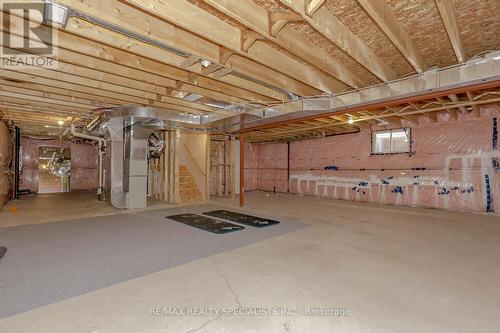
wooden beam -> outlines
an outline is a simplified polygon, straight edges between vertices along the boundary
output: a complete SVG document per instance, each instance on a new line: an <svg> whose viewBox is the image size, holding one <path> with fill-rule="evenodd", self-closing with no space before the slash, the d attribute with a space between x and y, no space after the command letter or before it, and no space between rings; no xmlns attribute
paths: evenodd
<svg viewBox="0 0 500 333"><path fill-rule="evenodd" d="M301 21L303 20L301 16L294 12L290 11L283 12L268 12L269 18L269 35L276 36L284 27L287 23Z"/></svg>
<svg viewBox="0 0 500 333"><path fill-rule="evenodd" d="M181 62L180 67L184 68L188 68L197 63L201 60L201 58L197 56L190 56L185 59L185 60Z"/></svg>
<svg viewBox="0 0 500 333"><path fill-rule="evenodd" d="M241 50L244 52L248 52L248 51L254 44L257 40L264 40L264 38L258 33L252 30L248 29L246 30L242 30L241 33Z"/></svg>
<svg viewBox="0 0 500 333"><path fill-rule="evenodd" d="M223 67L217 70L217 71L213 73L212 77L215 78L220 78L229 74L233 72L233 69L230 67Z"/></svg>
<svg viewBox="0 0 500 333"><path fill-rule="evenodd" d="M253 31L257 32L262 36L275 43L295 56L326 73L331 75L339 80L349 86L358 88L363 86L364 79L357 76L342 63L330 56L327 52L313 44L312 42L298 33L291 26L286 26L279 31L275 36L270 33L271 27L271 23L268 16L273 15L250 0L241 0L237 1L229 0L205 0L217 9ZM345 87L338 87L339 91L345 90Z"/></svg>
<svg viewBox="0 0 500 333"><path fill-rule="evenodd" d="M150 14L161 18L188 31L205 38L219 45L234 51L245 57L268 67L278 72L288 75L288 80L283 88L293 91L291 84L294 80L300 82L317 90L316 95L321 91L326 92L331 92L332 88L321 74L304 64L264 43L257 43L246 52L241 49L242 32L239 28L235 27L202 9L190 3L186 0L166 1L144 0L124 0L125 2ZM259 44L259 52L251 52L257 44ZM302 96L307 95L302 92L295 92ZM294 76L289 74L294 72ZM277 57L280 61L276 61Z"/></svg>
<svg viewBox="0 0 500 333"><path fill-rule="evenodd" d="M447 108L446 111L452 120L457 120L458 118L458 111L455 109L451 108ZM438 97L437 100L441 106L446 106L446 102L440 97Z"/></svg>
<svg viewBox="0 0 500 333"><path fill-rule="evenodd" d="M435 0L436 5L438 9L452 46L457 59L458 63L463 63L465 60L465 56L460 35L456 21L452 1L450 0Z"/></svg>
<svg viewBox="0 0 500 333"><path fill-rule="evenodd" d="M207 67L203 67L202 70L202 74L205 75L209 75L213 73L223 67L219 64L211 64L211 65Z"/></svg>
<svg viewBox="0 0 500 333"><path fill-rule="evenodd" d="M149 55L149 48L144 44L145 54L140 56L130 53L128 49L124 50L117 49L70 34L65 31L58 31L58 58L63 61L81 65L124 76L143 80L153 84L169 87L174 87L176 81L189 82L189 76L194 73L185 70L177 69L144 57ZM210 78L199 77L197 84L186 85L185 89L190 92L231 103L237 102L242 99L249 100L266 100L267 96L257 94L241 88L218 82ZM7 31L13 34L22 36L22 28L14 22ZM94 28L78 21L77 26L87 31ZM69 30L73 28L74 23L71 19L65 29ZM101 30L98 36L102 37L108 33ZM154 53L163 57L161 49ZM120 37L115 37L113 41L120 42Z"/></svg>
<svg viewBox="0 0 500 333"><path fill-rule="evenodd" d="M368 14L379 27L402 54L405 58L414 68L419 73L424 72L427 68L423 59L418 49L413 42L408 33L397 19L390 7L385 1L375 0L357 0L360 5Z"/></svg>
<svg viewBox="0 0 500 333"><path fill-rule="evenodd" d="M219 52L219 63L223 65L225 65L229 59L234 53L234 52L224 47L220 47Z"/></svg>
<svg viewBox="0 0 500 333"><path fill-rule="evenodd" d="M312 16L321 6L323 6L326 0L306 0L306 11L305 11L308 16Z"/></svg>
<svg viewBox="0 0 500 333"><path fill-rule="evenodd" d="M475 91L491 89L500 87L500 80L495 80L493 81L477 83L466 86L459 86L443 90L429 91L423 94L412 96L404 96L387 100L378 100L373 102L350 106L342 110L343 113L365 111L369 111L385 107L410 103L424 100L433 99L437 97L463 93L467 91ZM239 132L247 132L259 129L274 127L283 124L310 119L315 119L319 117L324 117L339 113L339 111L333 111L314 115L303 116L303 117L293 119L277 120L270 124L260 124L258 123L251 126L242 128ZM435 101L434 102L430 102L427 104L439 104ZM421 113L422 111L417 111L412 114ZM471 105L476 105L474 101ZM422 112L430 111L426 109Z"/></svg>
<svg viewBox="0 0 500 333"><path fill-rule="evenodd" d="M116 0L87 0L83 2L79 0L59 0L58 2L71 8L122 28L170 46L174 46L178 49L188 54L197 56L215 63L219 60L221 44L217 44L207 39L196 35L164 20L166 16L174 18L177 23L182 23L185 18L189 18L182 26L190 26L192 21L198 21L197 14L201 14L203 18L208 17L211 22L214 17L195 6L191 5L186 1L182 1L155 3L151 9L152 2L142 1L134 2L138 9ZM247 56L237 62L243 64L243 68L238 68L235 63L231 64L235 70L247 76L270 85L285 89L299 95L308 96L320 93L320 91L269 67L264 66ZM200 20L194 26L202 30L206 36L214 28L204 20ZM235 47L241 52L239 30L238 28L238 37L236 42L233 37L223 39L227 41L232 40L231 45L228 49ZM224 30L217 33L213 37L225 34L229 31ZM264 67L266 72L270 71L271 75L261 76ZM165 8L177 7L173 12L164 11ZM147 12L155 12L159 7L162 12L151 15ZM224 22L222 26L226 27L230 25ZM251 72L245 71L249 68L254 68ZM182 14L183 9L188 9ZM216 26L221 26L220 21ZM115 33L110 35L120 36ZM232 25L230 30L234 31ZM264 64L265 60L260 59Z"/></svg>
<svg viewBox="0 0 500 333"><path fill-rule="evenodd" d="M134 92L132 96L120 91L122 87L108 84L98 87L102 84L98 81L82 78L67 76L61 77L51 73L59 73L53 71L37 69L33 70L32 74L25 73L25 69L18 72L5 70L0 68L0 77L9 80L16 80L29 83L69 90L73 92L77 92L121 100L128 102L128 104L150 105L162 109L184 112L201 113L191 107L186 107L146 98L139 96L132 90L128 90Z"/></svg>
<svg viewBox="0 0 500 333"><path fill-rule="evenodd" d="M481 114L480 107L477 105L472 105L474 112L476 118L480 118ZM474 101L474 97L470 91L467 91L466 94L468 98L469 101Z"/></svg>
<svg viewBox="0 0 500 333"><path fill-rule="evenodd" d="M339 19L323 6L318 9L314 15L308 16L305 12L305 0L278 0L284 5L290 8L301 15L313 28L341 49L381 80L386 81L395 80L397 76L393 70L365 44L344 25Z"/></svg>

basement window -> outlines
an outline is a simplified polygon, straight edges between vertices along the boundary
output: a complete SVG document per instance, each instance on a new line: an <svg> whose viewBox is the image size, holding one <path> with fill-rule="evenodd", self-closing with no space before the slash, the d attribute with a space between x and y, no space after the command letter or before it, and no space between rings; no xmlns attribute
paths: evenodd
<svg viewBox="0 0 500 333"><path fill-rule="evenodd" d="M400 129L384 131L374 132L372 134L372 154L390 154L405 153L409 153L411 148L410 141L411 143L411 133L410 129Z"/></svg>

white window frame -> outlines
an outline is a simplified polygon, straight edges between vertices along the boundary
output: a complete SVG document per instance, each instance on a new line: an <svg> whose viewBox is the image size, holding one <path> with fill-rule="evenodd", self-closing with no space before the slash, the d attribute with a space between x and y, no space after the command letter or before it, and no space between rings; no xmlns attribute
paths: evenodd
<svg viewBox="0 0 500 333"><path fill-rule="evenodd" d="M371 133L371 155L382 155L403 154L407 154L411 153L412 147L411 128L398 128L396 129L376 131ZM390 142L391 148L390 152L379 152L375 151L376 147L376 141L375 139L377 134L381 134L386 133L390 134ZM393 150L393 138L392 136L394 132L402 132L406 133L408 141L407 149L403 151L399 150Z"/></svg>

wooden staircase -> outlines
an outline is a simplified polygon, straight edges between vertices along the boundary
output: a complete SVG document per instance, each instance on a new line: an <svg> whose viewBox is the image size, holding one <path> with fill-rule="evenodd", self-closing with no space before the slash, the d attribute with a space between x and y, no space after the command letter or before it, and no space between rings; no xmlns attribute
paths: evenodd
<svg viewBox="0 0 500 333"><path fill-rule="evenodd" d="M189 169L184 165L179 166L179 192L180 198L182 202L189 202L202 201L202 196L199 190Z"/></svg>

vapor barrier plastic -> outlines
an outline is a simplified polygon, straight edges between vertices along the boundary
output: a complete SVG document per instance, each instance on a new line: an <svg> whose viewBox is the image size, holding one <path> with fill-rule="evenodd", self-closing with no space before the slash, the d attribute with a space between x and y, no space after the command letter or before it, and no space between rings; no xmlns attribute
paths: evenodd
<svg viewBox="0 0 500 333"><path fill-rule="evenodd" d="M287 192L336 199L385 204L426 207L453 210L465 210L487 212L500 212L500 152L498 148L498 127L494 126L494 119L500 119L498 109L484 110L481 120L470 117L456 121L450 121L419 125L411 128L411 152L403 154L381 155L371 154L371 131L365 130L358 133L290 143L290 177L288 181L287 160L287 144L263 144L253 145L251 150L246 156L246 171L255 176L258 190Z"/></svg>
<svg viewBox="0 0 500 333"><path fill-rule="evenodd" d="M71 149L71 165L70 178L71 190L92 190L98 188L98 149L97 145L81 143L77 143L61 140L39 140L27 138L22 138L21 149L22 159L21 163L22 171L20 179L20 189L28 189L34 192L38 192L39 178L39 147L62 147Z"/></svg>

